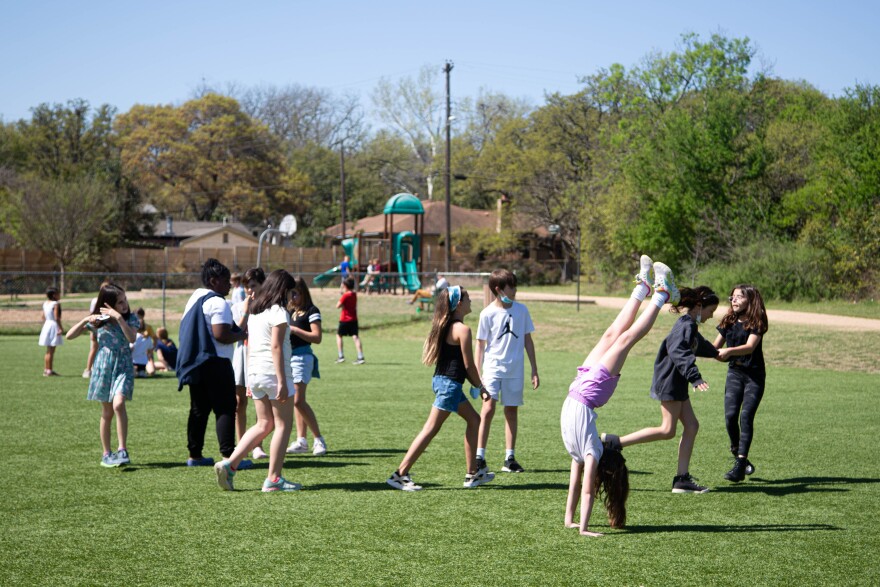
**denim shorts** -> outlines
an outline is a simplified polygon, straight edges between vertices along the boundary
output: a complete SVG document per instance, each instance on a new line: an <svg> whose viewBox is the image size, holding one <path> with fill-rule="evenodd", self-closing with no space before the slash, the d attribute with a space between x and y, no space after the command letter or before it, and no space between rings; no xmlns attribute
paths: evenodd
<svg viewBox="0 0 880 587"><path fill-rule="evenodd" d="M311 381L313 370L315 357L311 354L293 355L290 362L292 380L296 383L302 383L307 384Z"/></svg>
<svg viewBox="0 0 880 587"><path fill-rule="evenodd" d="M467 400L463 392L463 384L447 377L438 375L433 377L432 382L432 387L436 397L433 406L441 410L454 413L458 411L459 405Z"/></svg>

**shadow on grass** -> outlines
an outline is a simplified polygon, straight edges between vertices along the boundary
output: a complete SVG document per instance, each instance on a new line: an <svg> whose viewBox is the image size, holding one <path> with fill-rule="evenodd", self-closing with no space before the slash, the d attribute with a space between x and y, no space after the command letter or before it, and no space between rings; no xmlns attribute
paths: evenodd
<svg viewBox="0 0 880 587"><path fill-rule="evenodd" d="M387 491L391 492L408 493L393 488L384 482L352 482L348 483L327 483L304 486L302 490L323 490L332 489L353 492ZM425 489L432 488L431 484L420 483Z"/></svg>
<svg viewBox="0 0 880 587"><path fill-rule="evenodd" d="M405 454L407 449L403 448L398 449L384 448L372 448L368 449L360 449L334 450L326 454L321 458L348 457L361 458L378 457L399 454Z"/></svg>
<svg viewBox="0 0 880 587"><path fill-rule="evenodd" d="M842 528L826 524L756 524L740 525L694 524L670 524L668 525L651 525L629 526L622 530L622 533L642 533L681 532L714 533L775 532L829 531L838 531Z"/></svg>
<svg viewBox="0 0 880 587"><path fill-rule="evenodd" d="M781 479L771 480L752 477L747 481L743 483L720 486L713 490L720 493L762 493L773 496L786 496L792 494L820 492L842 492L849 491L846 485L880 483L880 479L876 478L822 477L798 477L787 479Z"/></svg>

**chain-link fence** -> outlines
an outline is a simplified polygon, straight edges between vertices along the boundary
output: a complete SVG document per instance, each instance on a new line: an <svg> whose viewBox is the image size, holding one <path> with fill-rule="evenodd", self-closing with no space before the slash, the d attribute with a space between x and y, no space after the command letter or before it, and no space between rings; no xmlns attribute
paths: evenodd
<svg viewBox="0 0 880 587"><path fill-rule="evenodd" d="M87 272L54 272L0 272L0 332L13 333L38 333L42 325L42 304L46 299L45 292L48 287L63 288L62 300L64 315L61 322L66 325L65 317L86 312L105 279L120 286L129 294L131 308L145 307L155 323L162 325L180 319L180 313L192 291L202 286L200 272L168 273L109 273ZM368 285L370 293L394 295L410 294L399 273L382 273ZM489 273L444 273L452 281L474 290L485 289ZM297 273L314 289L328 288L335 291L340 283L339 274ZM436 277L436 272L418 274L424 288L430 288ZM364 274L354 274L359 283L363 280Z"/></svg>

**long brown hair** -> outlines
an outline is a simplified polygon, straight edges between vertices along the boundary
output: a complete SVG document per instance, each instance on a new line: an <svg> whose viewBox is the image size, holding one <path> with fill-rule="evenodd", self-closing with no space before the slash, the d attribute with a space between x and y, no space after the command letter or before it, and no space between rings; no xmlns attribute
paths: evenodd
<svg viewBox="0 0 880 587"><path fill-rule="evenodd" d="M746 299L746 304L744 309L738 315L734 311L732 305L719 323L719 328L729 328L736 322L741 320L745 329L749 331L756 331L762 335L766 333L769 328L769 323L764 302L759 290L752 285L746 284L735 285L731 290L730 295L732 296L734 291L739 289Z"/></svg>
<svg viewBox="0 0 880 587"><path fill-rule="evenodd" d="M313 304L309 289L305 281L302 277L296 277L294 280L294 286L293 290L297 292L298 296L298 303L295 303L292 297L287 309L293 314L297 315L308 311Z"/></svg>
<svg viewBox="0 0 880 587"><path fill-rule="evenodd" d="M709 306L718 305L720 301L717 295L712 289L704 285L693 288L684 287L679 289L681 298L677 306L672 307L670 311L680 314L683 308L690 310L698 305L702 305L705 308Z"/></svg>
<svg viewBox="0 0 880 587"><path fill-rule="evenodd" d="M626 521L626 503L629 491L628 469L621 451L606 447L599 461L595 491L597 495L601 495L606 509L610 526L615 529L624 528Z"/></svg>
<svg viewBox="0 0 880 587"><path fill-rule="evenodd" d="M250 307L251 314L259 314L275 305L279 305L282 308L287 308L290 298L290 293L293 289L294 285L294 278L286 271L282 269L278 269L269 274L254 298Z"/></svg>
<svg viewBox="0 0 880 587"><path fill-rule="evenodd" d="M422 362L426 365L433 365L438 359L442 342L446 337L453 320L454 310L450 310L449 297L449 292L448 288L441 291L436 300L434 314L432 320L432 326L429 334L425 341L423 348ZM462 296L465 296L465 289L462 287Z"/></svg>
<svg viewBox="0 0 880 587"><path fill-rule="evenodd" d="M108 305L114 309L118 301L125 293L122 287L112 283L106 283L101 286L97 299L93 313L95 315L100 315L100 309ZM131 308L129 304L128 311L121 316L127 321L131 315ZM105 322L98 326L102 326L110 322Z"/></svg>

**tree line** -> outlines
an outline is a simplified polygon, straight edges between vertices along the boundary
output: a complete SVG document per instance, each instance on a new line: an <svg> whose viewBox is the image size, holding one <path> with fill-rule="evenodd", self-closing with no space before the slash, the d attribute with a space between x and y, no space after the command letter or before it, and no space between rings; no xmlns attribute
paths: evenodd
<svg viewBox="0 0 880 587"><path fill-rule="evenodd" d="M586 274L609 282L622 277L643 250L674 265L689 279L727 285L753 281L770 296L784 299L863 298L876 295L880 246L880 87L858 84L831 98L804 81L782 80L754 67L755 48L748 39L684 35L675 51L651 53L630 68L616 63L583 77L576 95L547 94L537 107L499 93L455 99L452 145L452 202L470 208L492 208L502 193L519 216L539 225L559 225L559 237L573 257L580 237ZM427 199L443 198L445 107L439 67L425 67L417 77L380 80L365 107L357 97L301 86L203 87L181 105L137 105L122 114L107 104L94 108L82 100L35 106L30 119L0 124L0 196L4 228L25 245L53 251L62 267L86 264L94 251L119 243L138 243L152 228L140 205L149 202L164 216L203 220L232 216L251 224L277 223L284 214L295 213L301 227L296 244L317 245L322 229L340 221L340 166L344 160L347 218L379 214L389 195L406 190ZM494 254L517 248L515 238L461 234L459 243ZM368 110L380 124L368 123Z"/></svg>

